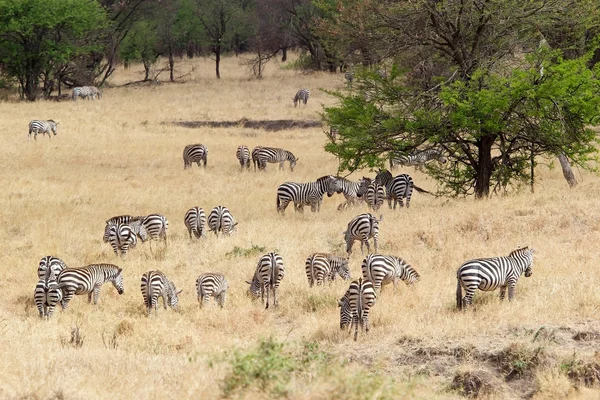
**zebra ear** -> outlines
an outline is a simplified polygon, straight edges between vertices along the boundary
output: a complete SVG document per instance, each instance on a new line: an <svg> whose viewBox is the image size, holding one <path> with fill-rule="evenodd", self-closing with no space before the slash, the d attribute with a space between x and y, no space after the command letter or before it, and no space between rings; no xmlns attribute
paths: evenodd
<svg viewBox="0 0 600 400"><path fill-rule="evenodd" d="M343 303L341 300L338 300L338 307L342 307Z"/></svg>
<svg viewBox="0 0 600 400"><path fill-rule="evenodd" d="M231 226L234 227L238 225L238 222L236 222Z"/></svg>
<svg viewBox="0 0 600 400"><path fill-rule="evenodd" d="M344 235L348 232L346 231L345 231L340 234Z"/></svg>
<svg viewBox="0 0 600 400"><path fill-rule="evenodd" d="M535 250L534 248L531 248L530 251L532 254L536 251Z"/></svg>
<svg viewBox="0 0 600 400"><path fill-rule="evenodd" d="M122 268L119 267L118 269L118 273L119 275L122 271Z"/></svg>
<svg viewBox="0 0 600 400"><path fill-rule="evenodd" d="M182 293L183 289L180 290L176 292L177 295L181 293Z"/></svg>
<svg viewBox="0 0 600 400"><path fill-rule="evenodd" d="M248 284L250 285L253 283L250 281L244 281Z"/></svg>

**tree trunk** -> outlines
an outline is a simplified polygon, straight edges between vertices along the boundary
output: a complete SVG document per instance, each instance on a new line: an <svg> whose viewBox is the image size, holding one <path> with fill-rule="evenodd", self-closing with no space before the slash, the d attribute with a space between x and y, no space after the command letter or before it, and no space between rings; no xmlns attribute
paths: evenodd
<svg viewBox="0 0 600 400"><path fill-rule="evenodd" d="M558 155L559 161L561 165L563 173L563 175L570 187L575 187L578 183L571 168L570 162L564 153L562 153Z"/></svg>
<svg viewBox="0 0 600 400"><path fill-rule="evenodd" d="M169 45L169 60L170 78L170 82L174 82L174 56L173 52L172 47L173 46Z"/></svg>
<svg viewBox="0 0 600 400"><path fill-rule="evenodd" d="M494 136L487 135L478 140L478 161L476 173L475 190L475 198L480 199L489 196L490 183L493 170L491 150L495 140Z"/></svg>
<svg viewBox="0 0 600 400"><path fill-rule="evenodd" d="M29 71L26 76L25 83L24 92L25 96L28 101L35 101L37 96L37 83L38 85L36 74Z"/></svg>
<svg viewBox="0 0 600 400"><path fill-rule="evenodd" d="M216 64L216 75L217 79L220 79L220 65L221 53L221 49L220 45L216 46L215 47L215 51L214 51L216 59L215 58Z"/></svg>
<svg viewBox="0 0 600 400"><path fill-rule="evenodd" d="M144 81L148 81L149 80L150 66L150 62L146 61L144 61L143 64L145 71L145 76Z"/></svg>
<svg viewBox="0 0 600 400"><path fill-rule="evenodd" d="M282 55L281 62L286 62L287 60L287 47L282 47L281 49Z"/></svg>

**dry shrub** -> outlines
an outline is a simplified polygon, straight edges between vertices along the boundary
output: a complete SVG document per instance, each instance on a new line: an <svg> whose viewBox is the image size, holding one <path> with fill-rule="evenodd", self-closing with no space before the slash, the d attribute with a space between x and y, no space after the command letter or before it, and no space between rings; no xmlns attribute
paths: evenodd
<svg viewBox="0 0 600 400"><path fill-rule="evenodd" d="M489 372L481 370L473 370L475 371L457 372L454 376L451 386L452 389L457 391L463 396L471 398L477 398L495 393L501 390L498 381Z"/></svg>
<svg viewBox="0 0 600 400"><path fill-rule="evenodd" d="M569 361L561 364L561 369L566 373L570 380L574 382L577 386L582 385L587 387L600 386L600 353L596 353L595 357L590 360L583 360L574 358Z"/></svg>
<svg viewBox="0 0 600 400"><path fill-rule="evenodd" d="M117 325L115 329L115 332L119 335L127 336L132 335L134 331L134 327L132 322L129 321L131 320L121 320Z"/></svg>
<svg viewBox="0 0 600 400"><path fill-rule="evenodd" d="M517 343L513 343L492 357L500 369L505 375L506 380L518 378L531 374L535 368L546 363L547 359L547 355L545 351L542 347L537 347L533 348L523 344Z"/></svg>

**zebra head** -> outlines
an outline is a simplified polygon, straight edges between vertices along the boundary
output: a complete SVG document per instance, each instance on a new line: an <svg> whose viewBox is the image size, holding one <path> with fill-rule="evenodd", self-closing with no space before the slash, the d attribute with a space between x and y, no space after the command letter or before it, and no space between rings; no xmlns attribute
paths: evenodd
<svg viewBox="0 0 600 400"><path fill-rule="evenodd" d="M347 327L351 325L352 319L352 314L350 308L349 300L346 294L338 302L338 307L340 307L340 329L343 330Z"/></svg>
<svg viewBox="0 0 600 400"><path fill-rule="evenodd" d="M55 136L57 135L57 125L60 123L53 121L55 120L47 120L47 121L49 124L52 131Z"/></svg>
<svg viewBox="0 0 600 400"><path fill-rule="evenodd" d="M256 274L255 275L252 280L253 281L246 281L246 283L250 285L249 288L249 294L255 298L256 298L260 297L261 291L260 283L258 278Z"/></svg>
<svg viewBox="0 0 600 400"><path fill-rule="evenodd" d="M341 258L340 260L340 264L338 265L337 272L343 280L347 280L351 279L351 276L349 268L349 260L346 258Z"/></svg>
<svg viewBox="0 0 600 400"><path fill-rule="evenodd" d="M352 243L353 245L352 235L349 228L346 231L342 232L342 236L343 234L347 245L346 247L346 251L348 255L348 257L351 255L352 251Z"/></svg>
<svg viewBox="0 0 600 400"><path fill-rule="evenodd" d="M341 180L331 175L330 174L327 178L328 184L327 189L327 193L328 197L331 197L334 193L338 193L339 194L343 192L343 188Z"/></svg>
<svg viewBox="0 0 600 400"><path fill-rule="evenodd" d="M392 176L391 172L384 170L379 169L375 179L375 182L380 185L386 186L388 182L392 180L393 176Z"/></svg>
<svg viewBox="0 0 600 400"><path fill-rule="evenodd" d="M366 192L368 188L372 181L371 179L372 178L364 177L359 181L359 185L357 191L357 197L361 198Z"/></svg>
<svg viewBox="0 0 600 400"><path fill-rule="evenodd" d="M167 296L169 305L172 309L177 310L178 308L178 294L182 293L180 292L184 289L177 291L174 283L169 281L168 285L167 286Z"/></svg>
<svg viewBox="0 0 600 400"><path fill-rule="evenodd" d="M402 274L401 278L408 286L412 286L420 280L420 276L418 272L411 266L409 265L405 265L403 274Z"/></svg>
<svg viewBox="0 0 600 400"><path fill-rule="evenodd" d="M533 258L534 248L530 249L526 246L527 247L519 248L511 252L509 256L517 259L524 270L525 277L530 277L532 274Z"/></svg>
<svg viewBox="0 0 600 400"><path fill-rule="evenodd" d="M122 268L118 268L116 273L112 279L111 277L111 281L113 285L116 289L120 296L124 293L123 277L122 272Z"/></svg>
<svg viewBox="0 0 600 400"><path fill-rule="evenodd" d="M293 171L299 158L295 158L295 156L294 155L290 153L290 167L291 171Z"/></svg>

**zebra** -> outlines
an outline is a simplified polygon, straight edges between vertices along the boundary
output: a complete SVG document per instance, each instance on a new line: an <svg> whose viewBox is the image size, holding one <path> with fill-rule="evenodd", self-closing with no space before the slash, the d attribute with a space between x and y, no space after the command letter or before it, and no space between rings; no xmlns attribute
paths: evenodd
<svg viewBox="0 0 600 400"><path fill-rule="evenodd" d="M208 222L209 230L213 232L218 236L219 231L226 235L232 235L236 231L236 227L239 223L235 221L228 208L223 206L215 206L211 211L208 217Z"/></svg>
<svg viewBox="0 0 600 400"><path fill-rule="evenodd" d="M206 223L206 217L205 213L203 209L199 207L193 207L187 211L184 218L184 222L189 234L191 240L193 232L195 238L199 239L202 237L206 237L206 231L205 227Z"/></svg>
<svg viewBox="0 0 600 400"><path fill-rule="evenodd" d="M350 273L348 263L348 259L331 254L325 253L314 253L307 257L305 264L305 269L310 287L313 287L314 284L318 285L322 285L325 280L334 280L336 274L339 274L342 279L346 280L350 279Z"/></svg>
<svg viewBox="0 0 600 400"><path fill-rule="evenodd" d="M89 86L84 86L80 87L74 87L72 93L72 97L73 101L76 101L79 96L83 99L89 99L91 96L92 100L94 98L92 94L91 87Z"/></svg>
<svg viewBox="0 0 600 400"><path fill-rule="evenodd" d="M124 223L113 224L107 225L108 229L108 235L106 235L115 255L120 255L124 257L130 248L134 248L137 244L137 236L133 229L128 225Z"/></svg>
<svg viewBox="0 0 600 400"><path fill-rule="evenodd" d="M348 223L347 230L341 234L345 235L346 248L349 257L352 252L353 244L355 240L361 240L361 253L363 253L363 248L365 244L369 253L371 252L368 240L373 237L375 253L377 250L378 240L379 222L383 219L382 215L379 220L373 215L369 213L364 213L357 216Z"/></svg>
<svg viewBox="0 0 600 400"><path fill-rule="evenodd" d="M283 258L277 253L272 252L264 255L260 258L253 277L251 281L245 281L250 285L249 290L250 294L257 298L260 296L263 304L264 304L264 294L267 294L266 310L269 308L269 294L271 290L273 293L273 304L276 308L278 304L276 294L276 292L280 285L281 281L284 277L285 272Z"/></svg>
<svg viewBox="0 0 600 400"><path fill-rule="evenodd" d="M310 96L310 90L308 89L299 89L293 99L294 104L295 108L301 102L303 102L305 106Z"/></svg>
<svg viewBox="0 0 600 400"><path fill-rule="evenodd" d="M435 160L443 164L444 164L448 161L440 148L433 148L406 154L391 153L390 157L390 169L393 169L396 165L421 167L430 161Z"/></svg>
<svg viewBox="0 0 600 400"><path fill-rule="evenodd" d="M141 222L145 231L151 240L158 240L162 239L167 246L167 238L168 220L164 215L156 213L157 214L150 214L144 217L142 217Z"/></svg>
<svg viewBox="0 0 600 400"><path fill-rule="evenodd" d="M259 170L266 170L266 163L279 163L279 168L280 170L284 169L284 162L289 160L290 170L293 171L296 164L298 160L292 152L279 148L261 147L256 150L256 155L253 154L253 160L256 158Z"/></svg>
<svg viewBox="0 0 600 400"><path fill-rule="evenodd" d="M206 169L207 161L207 155L208 151L207 147L202 144L192 144L186 146L183 151L184 170L191 166L195 162L200 168L200 163L203 162L203 165Z"/></svg>
<svg viewBox="0 0 600 400"><path fill-rule="evenodd" d="M465 308L472 303L472 299L474 294L477 289L484 291L492 291L500 287L500 300L504 300L506 289L508 286L509 301L513 301L515 285L523 272L527 278L532 275L533 256L534 250L525 247L512 251L507 257L499 257L470 260L461 265L457 272L457 284L456 295L457 307L459 310ZM462 290L464 287L465 293L464 299L462 296Z"/></svg>
<svg viewBox="0 0 600 400"><path fill-rule="evenodd" d="M403 259L395 256L389 256L378 254L370 254L363 260L361 268L364 279L373 282L375 290L381 290L383 286L392 282L394 287L395 292L398 279L403 280L407 285L411 286L420 280L420 276L416 270Z"/></svg>
<svg viewBox="0 0 600 400"><path fill-rule="evenodd" d="M386 198L385 193L384 186L379 184L374 180L368 187L364 197L369 209L372 209L376 211L380 208Z"/></svg>
<svg viewBox="0 0 600 400"><path fill-rule="evenodd" d="M252 149L251 156L254 167L254 171L256 171L258 165L259 169L260 167L260 162L258 158L258 155L262 146L258 146Z"/></svg>
<svg viewBox="0 0 600 400"><path fill-rule="evenodd" d="M57 278L57 285L55 288L61 289L63 293L63 298L61 302L63 310L67 309L68 304L74 295L88 294L88 303L90 303L93 296L94 305L96 305L98 300L100 290L103 284L110 281L120 295L124 293L122 269L116 265L110 264L91 264L80 268L68 268L61 271Z"/></svg>
<svg viewBox="0 0 600 400"><path fill-rule="evenodd" d="M351 181L345 178L340 177L336 177L340 184L342 192L345 198L348 205L355 205L359 203L363 198L363 196L366 192L370 183L371 183L371 179L366 177L361 178L358 182Z"/></svg>
<svg viewBox="0 0 600 400"><path fill-rule="evenodd" d="M393 201L393 209L396 209L397 202L402 207L404 207L403 199L406 198L406 207L409 208L413 190L414 189L421 193L426 193L431 194L430 192L415 185L413 179L408 174L403 174L393 177L389 171L379 170L375 180L379 185L385 186L386 190L386 196L389 208L392 208L392 199Z"/></svg>
<svg viewBox="0 0 600 400"><path fill-rule="evenodd" d="M58 275L63 269L67 268L66 264L61 259L51 256L46 256L41 259L37 271L39 280L34 291L34 300L39 313L40 318L51 318L57 303L62 300L62 291L54 287L57 285L56 279Z"/></svg>
<svg viewBox="0 0 600 400"><path fill-rule="evenodd" d="M177 291L173 282L169 281L165 274L158 270L150 271L143 274L141 280L141 290L145 306L147 311L147 315L150 316L153 307L156 315L158 312L158 297L161 296L163 300L163 305L166 311L168 304L172 309L177 310L178 296L182 291L182 290Z"/></svg>
<svg viewBox="0 0 600 400"><path fill-rule="evenodd" d="M51 131L56 137L57 133L57 126L59 123L51 119L46 121L42 120L33 120L29 122L28 140L30 141L32 133L34 134L34 140L37 140L37 135L40 134L44 135L48 134L49 139L51 139Z"/></svg>
<svg viewBox="0 0 600 400"><path fill-rule="evenodd" d="M138 236L141 240L143 235L144 237L146 232L142 232L142 229L135 222L140 221L145 217L139 216L135 217L130 215L121 215L119 216L113 217L105 221L106 222L103 238L103 242L106 243L109 241L111 225L121 224L125 224L130 226ZM147 240L143 237L143 241Z"/></svg>
<svg viewBox="0 0 600 400"><path fill-rule="evenodd" d="M354 72L347 70L344 75L344 77L347 82L349 88L352 88L352 86L354 78Z"/></svg>
<svg viewBox="0 0 600 400"><path fill-rule="evenodd" d="M351 333L353 324L355 328L354 340L356 341L358 336L358 325L360 324L362 330L369 331L369 316L370 310L376 302L377 296L373 283L368 280L364 280L361 278L352 282L344 295L338 302L340 309L340 329L344 331L346 327L350 326L349 332Z"/></svg>
<svg viewBox="0 0 600 400"><path fill-rule="evenodd" d="M240 145L237 149L236 154L237 159L239 160L242 171L244 168L249 169L250 167L250 153L248 147L244 145Z"/></svg>
<svg viewBox="0 0 600 400"><path fill-rule="evenodd" d="M102 93L100 89L94 86L90 86L86 87L88 88L91 98L93 99L98 98L96 99L101 99Z"/></svg>
<svg viewBox="0 0 600 400"><path fill-rule="evenodd" d="M317 179L315 182L305 183L286 182L278 186L276 203L277 211L283 215L289 203L293 201L296 211L301 210L304 204L310 204L313 212L319 210L324 192L330 197L336 192L341 192L341 186L337 178L331 175L327 175Z"/></svg>
<svg viewBox="0 0 600 400"><path fill-rule="evenodd" d="M214 297L218 305L222 308L224 307L227 291L229 287L228 283L223 274L219 273L204 273L197 278L196 283L197 296L200 309L203 308L204 303L208 303L210 297Z"/></svg>

